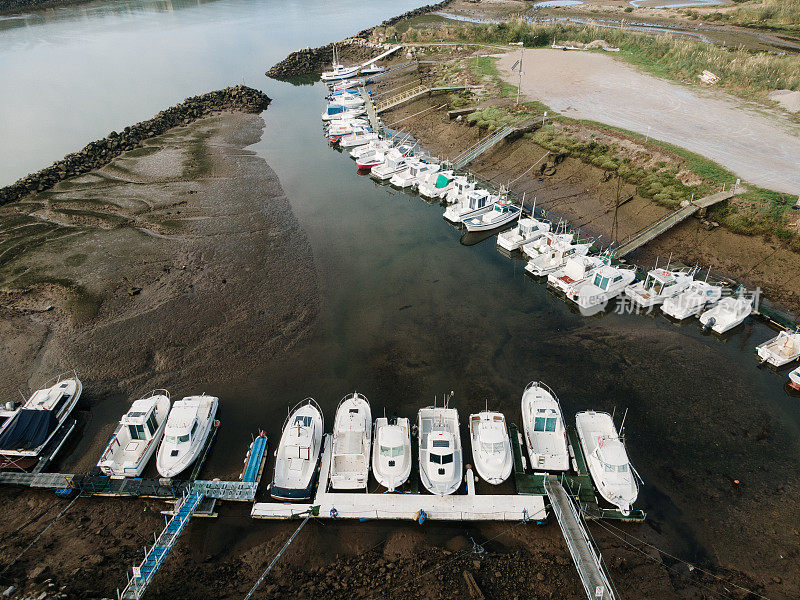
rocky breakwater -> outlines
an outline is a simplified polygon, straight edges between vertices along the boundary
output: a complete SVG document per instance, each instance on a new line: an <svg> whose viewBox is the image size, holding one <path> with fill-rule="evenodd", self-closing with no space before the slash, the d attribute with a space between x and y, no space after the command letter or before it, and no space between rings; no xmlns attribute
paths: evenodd
<svg viewBox="0 0 800 600"><path fill-rule="evenodd" d="M105 165L124 152L140 146L143 141L159 135L176 126L185 125L214 113L225 111L240 111L248 113L260 113L268 107L271 99L261 91L239 85L188 98L181 103L160 112L150 119L125 128L121 133L113 131L103 139L91 142L78 152L70 154L46 168L27 176L0 190L0 205L15 201L31 193L48 189L64 179L83 174Z"/></svg>
<svg viewBox="0 0 800 600"><path fill-rule="evenodd" d="M293 52L266 72L267 76L276 79L287 79L322 73L323 69L329 67L333 59L333 43L315 48L306 48ZM337 50L342 60L351 61L365 60L371 57L375 48L383 48L368 41L376 27L373 27L363 30L352 37L336 43ZM446 8L454 0L445 0L439 3L427 5L388 19L382 22L378 27L385 27L393 25L401 21Z"/></svg>

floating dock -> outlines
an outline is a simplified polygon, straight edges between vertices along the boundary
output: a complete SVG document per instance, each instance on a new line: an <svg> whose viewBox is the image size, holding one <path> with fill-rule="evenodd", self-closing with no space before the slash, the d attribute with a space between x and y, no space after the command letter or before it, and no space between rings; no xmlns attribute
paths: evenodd
<svg viewBox="0 0 800 600"><path fill-rule="evenodd" d="M255 518L274 519L294 518L311 512L321 518L419 520L423 514L426 519L453 521L530 521L544 522L546 518L544 495L497 495L456 494L441 496L424 493L343 493L327 491L331 459L331 438L326 434L321 466L319 484L313 502L302 504L286 504L274 502L255 503L250 515Z"/></svg>

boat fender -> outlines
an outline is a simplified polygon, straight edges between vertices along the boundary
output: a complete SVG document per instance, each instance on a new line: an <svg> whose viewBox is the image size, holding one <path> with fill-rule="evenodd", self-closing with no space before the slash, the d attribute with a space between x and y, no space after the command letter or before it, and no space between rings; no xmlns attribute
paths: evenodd
<svg viewBox="0 0 800 600"><path fill-rule="evenodd" d="M419 524L423 524L427 518L427 515L424 510L420 509L415 515L415 519Z"/></svg>
<svg viewBox="0 0 800 600"><path fill-rule="evenodd" d="M330 511L330 514L331 518L336 519L338 516L338 512L336 508L334 507L332 507Z"/></svg>

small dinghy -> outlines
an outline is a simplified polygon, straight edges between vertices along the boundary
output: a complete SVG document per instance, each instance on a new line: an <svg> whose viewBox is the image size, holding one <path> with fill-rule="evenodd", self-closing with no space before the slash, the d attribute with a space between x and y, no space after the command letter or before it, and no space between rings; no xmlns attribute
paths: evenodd
<svg viewBox="0 0 800 600"><path fill-rule="evenodd" d="M472 454L476 470L479 476L492 485L502 484L510 475L513 462L510 443L504 415L498 412L493 412L488 409L477 414L470 415L469 425Z"/></svg>
<svg viewBox="0 0 800 600"><path fill-rule="evenodd" d="M497 245L501 248L510 252L517 249L539 237L550 230L550 223L530 217L521 217L514 228L499 234L497 240Z"/></svg>
<svg viewBox="0 0 800 600"><path fill-rule="evenodd" d="M564 471L569 469L569 451L564 420L559 400L553 391L543 383L534 381L528 384L523 392L521 404L522 417L526 444L533 470L558 471Z"/></svg>
<svg viewBox="0 0 800 600"><path fill-rule="evenodd" d="M456 492L462 482L463 461L457 410L445 407L428 407L419 410L418 421L420 478L425 488L433 494L448 495Z"/></svg>
<svg viewBox="0 0 800 600"><path fill-rule="evenodd" d="M792 371L788 374L789 380L788 385L795 390L800 391L800 366Z"/></svg>
<svg viewBox="0 0 800 600"><path fill-rule="evenodd" d="M163 435L171 405L170 396L168 390L155 390L148 395L134 402L118 424L97 465L104 474L114 477L139 477L155 451Z"/></svg>
<svg viewBox="0 0 800 600"><path fill-rule="evenodd" d="M467 196L448 206L442 216L447 220L453 223L460 223L463 219L480 215L490 210L499 197L493 195L487 190L475 188L468 192Z"/></svg>
<svg viewBox="0 0 800 600"><path fill-rule="evenodd" d="M339 140L339 144L341 148L348 148L360 146L367 144L373 141L377 141L379 137L377 133L371 131L361 130L347 135L343 135Z"/></svg>
<svg viewBox="0 0 800 600"><path fill-rule="evenodd" d="M391 422L384 417L376 418L372 456L372 470L377 482L391 492L404 484L410 476L412 461L412 454L409 419L404 417L393 419Z"/></svg>
<svg viewBox="0 0 800 600"><path fill-rule="evenodd" d="M623 294L626 287L634 281L636 276L635 267L605 265L596 272L594 278L576 286L570 291L567 297L582 309L587 310L602 306L611 300Z"/></svg>
<svg viewBox="0 0 800 600"><path fill-rule="evenodd" d="M525 270L534 276L539 277L545 276L563 267L571 257L587 255L591 247L591 242L574 244L562 241L561 242L551 245L540 252L538 256L530 259L526 265Z"/></svg>
<svg viewBox="0 0 800 600"><path fill-rule="evenodd" d="M699 317L700 322L704 329L710 328L715 332L719 334L726 332L743 323L746 318L752 313L752 299L741 296L739 297L727 297L723 298L712 308L702 313Z"/></svg>
<svg viewBox="0 0 800 600"><path fill-rule="evenodd" d="M40 454L72 412L82 393L82 384L76 373L72 371L47 382L44 388L36 391L30 397L19 409L15 410L5 423L0 438L0 464L4 467L24 469L34 466L39 459Z"/></svg>
<svg viewBox="0 0 800 600"><path fill-rule="evenodd" d="M380 165L376 166L371 169L371 177L377 180L382 181L389 179L395 174L406 169L411 158L396 148L394 148L386 153L384 163Z"/></svg>
<svg viewBox="0 0 800 600"><path fill-rule="evenodd" d="M666 300L687 290L693 281L695 269L668 270L656 268L648 272L644 281L637 282L626 287L625 294L634 304L644 308L649 308L661 304Z"/></svg>
<svg viewBox="0 0 800 600"><path fill-rule="evenodd" d="M174 403L166 422L163 439L158 451L156 464L158 471L162 477L171 478L177 476L192 464L199 456L207 439L215 425L215 418L219 401L217 397L209 396L204 394L199 396L190 396Z"/></svg>
<svg viewBox="0 0 800 600"><path fill-rule="evenodd" d="M630 464L625 447L617 432L611 416L605 412L586 411L576 414L576 428L590 474L598 491L605 500L617 507L624 516L629 515L633 504L638 496L638 485L633 468Z"/></svg>
<svg viewBox="0 0 800 600"><path fill-rule="evenodd" d="M681 320L696 315L708 307L712 306L718 302L722 295L722 287L718 286L712 285L704 281L694 280L687 289L682 292L664 300L661 309L663 313L677 320Z"/></svg>
<svg viewBox="0 0 800 600"><path fill-rule="evenodd" d="M317 477L320 453L324 429L324 423L322 413L316 402L311 397L293 407L284 424L281 438L275 453L275 464L273 480L270 489L270 497L279 500L309 500Z"/></svg>
<svg viewBox="0 0 800 600"><path fill-rule="evenodd" d="M336 412L333 431L333 446L330 473L330 484L333 489L344 489L348 490L363 489L367 487L369 472L372 429L371 409L366 397L355 392L341 399Z"/></svg>
<svg viewBox="0 0 800 600"><path fill-rule="evenodd" d="M800 332L781 331L777 336L766 342L756 347L756 353L763 363L767 363L777 367L785 365L796 360L800 357Z"/></svg>
<svg viewBox="0 0 800 600"><path fill-rule="evenodd" d="M390 180L390 185L403 189L407 187L413 188L423 179L428 175L439 171L440 166L435 164L426 163L420 160L414 159L409 161L406 169L393 175Z"/></svg>
<svg viewBox="0 0 800 600"><path fill-rule="evenodd" d="M569 258L563 267L549 274L547 282L550 286L563 293L567 294L575 287L588 280L602 267L610 262L607 256L599 256L577 255Z"/></svg>
<svg viewBox="0 0 800 600"><path fill-rule="evenodd" d="M520 207L515 205L510 201L506 199L501 199L494 203L490 210L478 216L468 217L463 218L462 221L468 231L486 231L496 229L506 225L517 219L521 211Z"/></svg>

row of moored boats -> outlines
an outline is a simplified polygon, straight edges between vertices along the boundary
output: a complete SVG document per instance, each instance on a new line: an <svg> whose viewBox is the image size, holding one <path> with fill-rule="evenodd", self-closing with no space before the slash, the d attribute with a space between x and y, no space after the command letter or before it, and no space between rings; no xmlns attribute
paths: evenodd
<svg viewBox="0 0 800 600"><path fill-rule="evenodd" d="M332 490L366 490L371 472L378 484L390 492L398 491L410 478L413 464L412 436L416 435L419 480L430 493L443 496L457 492L465 478L465 461L462 446L458 410L448 407L450 395L442 406L430 406L419 409L415 426L405 417L372 419L370 404L364 395L354 392L341 400L336 411L331 439L328 484ZM324 436L324 421L321 409L314 400L309 398L295 406L287 417L275 456L276 460L270 493L273 498L284 501L310 500L317 481ZM592 411L577 413L576 427L587 466L599 493L624 514L628 514L638 494L638 483L623 443L609 414ZM531 466L535 472L563 472L570 469L571 455L561 405L554 392L541 382L531 382L523 392L521 404L524 438ZM504 414L487 409L468 416L468 433L475 470L482 480L498 486L510 477L514 461L508 427Z"/></svg>

